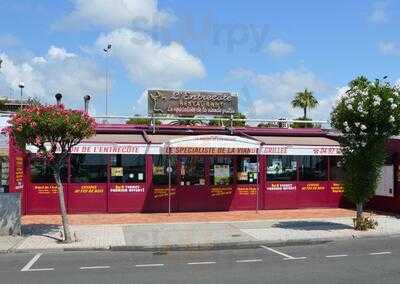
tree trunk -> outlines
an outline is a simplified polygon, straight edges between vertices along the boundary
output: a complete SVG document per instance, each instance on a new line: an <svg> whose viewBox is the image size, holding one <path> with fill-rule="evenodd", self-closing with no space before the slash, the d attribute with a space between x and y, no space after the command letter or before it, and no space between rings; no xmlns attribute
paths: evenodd
<svg viewBox="0 0 400 284"><path fill-rule="evenodd" d="M66 210L63 187L60 176L60 169L53 169L54 176L57 186L58 189L59 203L61 213L63 229L64 233L64 240L66 243L70 243L74 241L73 236L72 238L71 231L69 225L68 216Z"/></svg>
<svg viewBox="0 0 400 284"><path fill-rule="evenodd" d="M356 212L356 217L357 219L361 219L363 216L363 202L359 202L356 204L357 214Z"/></svg>
<svg viewBox="0 0 400 284"><path fill-rule="evenodd" d="M302 118L306 119L307 117L307 109L305 106L303 110L304 112L304 117Z"/></svg>

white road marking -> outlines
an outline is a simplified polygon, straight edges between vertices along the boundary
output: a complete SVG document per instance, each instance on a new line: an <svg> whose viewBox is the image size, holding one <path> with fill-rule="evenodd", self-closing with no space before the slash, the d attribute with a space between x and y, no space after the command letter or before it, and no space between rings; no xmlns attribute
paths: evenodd
<svg viewBox="0 0 400 284"><path fill-rule="evenodd" d="M84 270L97 269L107 269L111 267L109 266L90 266L86 267L80 267L80 270Z"/></svg>
<svg viewBox="0 0 400 284"><path fill-rule="evenodd" d="M245 263L258 262L262 262L262 259L247 259L245 260L236 260L237 263Z"/></svg>
<svg viewBox="0 0 400 284"><path fill-rule="evenodd" d="M338 255L327 255L326 258L333 258L346 257L349 255L345 254L340 254Z"/></svg>
<svg viewBox="0 0 400 284"><path fill-rule="evenodd" d="M306 259L306 257L294 257L284 253L271 248L266 246L260 246L263 248L270 251L275 253L277 254L285 257L284 260L293 260Z"/></svg>
<svg viewBox="0 0 400 284"><path fill-rule="evenodd" d="M139 265L135 265L135 267L160 267L165 265L163 264L137 264Z"/></svg>
<svg viewBox="0 0 400 284"><path fill-rule="evenodd" d="M370 255L387 255L392 253L387 251L386 251L384 252L380 252L370 253Z"/></svg>
<svg viewBox="0 0 400 284"><path fill-rule="evenodd" d="M210 264L214 264L217 262L210 261L208 262L190 262L186 264L191 265L201 265Z"/></svg>
<svg viewBox="0 0 400 284"><path fill-rule="evenodd" d="M44 253L38 253L20 270L23 271L29 271L27 272L34 271L51 271L55 269L53 268L43 268L31 269L31 268L43 254Z"/></svg>

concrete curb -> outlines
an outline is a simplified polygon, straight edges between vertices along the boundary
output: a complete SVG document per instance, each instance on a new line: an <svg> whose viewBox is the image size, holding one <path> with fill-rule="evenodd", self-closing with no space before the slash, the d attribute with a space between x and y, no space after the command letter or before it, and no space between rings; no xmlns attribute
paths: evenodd
<svg viewBox="0 0 400 284"><path fill-rule="evenodd" d="M248 249L257 248L261 246L276 247L307 245L313 245L331 242L349 240L367 239L387 237L400 237L400 233L396 233L394 234L375 234L360 236L355 235L329 238L323 238L303 239L293 240L255 241L233 242L220 243L177 245L147 246L129 246L131 245L113 246L87 247L49 248L51 249L19 249L15 247L5 251L0 251L0 253L29 253L48 252L52 253L69 252L96 251L149 251L156 252L179 251L193 251L216 250L239 249Z"/></svg>

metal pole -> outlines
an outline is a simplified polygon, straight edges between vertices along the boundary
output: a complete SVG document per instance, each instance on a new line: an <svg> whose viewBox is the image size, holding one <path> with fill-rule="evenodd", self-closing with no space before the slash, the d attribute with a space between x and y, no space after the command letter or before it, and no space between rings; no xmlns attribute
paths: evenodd
<svg viewBox="0 0 400 284"><path fill-rule="evenodd" d="M257 149L257 182L256 199L256 213L258 213L259 207L259 183L260 185L259 180L259 149Z"/></svg>
<svg viewBox="0 0 400 284"><path fill-rule="evenodd" d="M111 44L108 44L108 46L102 50L105 52L106 56L106 88L105 105L105 115L106 117L105 122L108 123L108 106L109 80L109 54L111 50L112 46Z"/></svg>
<svg viewBox="0 0 400 284"><path fill-rule="evenodd" d="M108 52L106 52L106 91L105 102L105 106L106 120L104 121L108 122Z"/></svg>
<svg viewBox="0 0 400 284"><path fill-rule="evenodd" d="M20 87L20 107L21 111L23 107L22 97L23 99L23 87Z"/></svg>
<svg viewBox="0 0 400 284"><path fill-rule="evenodd" d="M171 174L172 170L171 165L170 148L168 145L168 184L169 188L168 193L168 215L172 214L171 213Z"/></svg>

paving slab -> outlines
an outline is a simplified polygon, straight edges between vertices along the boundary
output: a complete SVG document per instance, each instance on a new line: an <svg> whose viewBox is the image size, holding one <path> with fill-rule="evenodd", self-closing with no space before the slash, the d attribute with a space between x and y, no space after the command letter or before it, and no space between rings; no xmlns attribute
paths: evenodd
<svg viewBox="0 0 400 284"><path fill-rule="evenodd" d="M126 245L134 247L165 247L172 246L176 247L181 246L195 246L216 244L238 242L250 242L256 240L251 236L243 232L227 223L210 223L212 224L202 223L195 224L168 224L152 226L138 226L132 225L123 227L126 243Z"/></svg>
<svg viewBox="0 0 400 284"><path fill-rule="evenodd" d="M77 238L77 242L66 244L59 241L61 238L60 230L54 230L45 234L37 233L33 233L33 235L27 236L25 239L16 249L20 251L43 250L60 250L84 248L89 249L106 249L112 246L118 246L125 245L124 234L121 226L111 225L94 225L90 226L76 225L71 227Z"/></svg>
<svg viewBox="0 0 400 284"><path fill-rule="evenodd" d="M3 253L12 251L14 247L15 247L24 240L24 238L20 236L0 236L0 252Z"/></svg>

